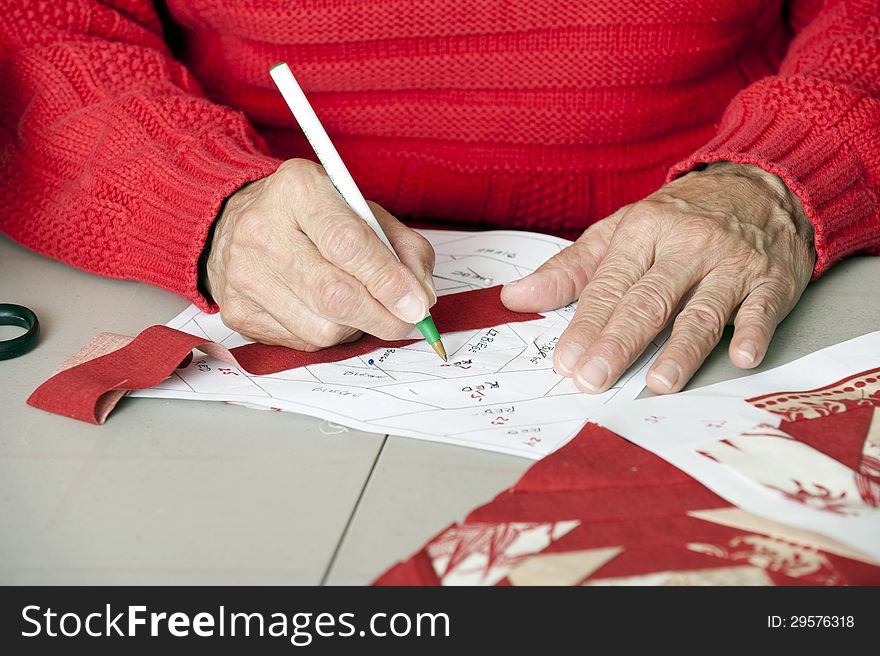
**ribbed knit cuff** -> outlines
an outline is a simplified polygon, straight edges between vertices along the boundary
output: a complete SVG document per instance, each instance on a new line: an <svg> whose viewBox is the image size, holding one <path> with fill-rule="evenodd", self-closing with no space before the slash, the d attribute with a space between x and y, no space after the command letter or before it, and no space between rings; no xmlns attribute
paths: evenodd
<svg viewBox="0 0 880 656"><path fill-rule="evenodd" d="M814 227L817 256L813 277L818 277L837 261L857 251L876 246L880 237L880 214L867 179L862 154L862 144L846 137L857 133L865 98L856 91L801 78L768 78L752 85L736 96L726 110L715 138L688 158L669 169L668 181L704 164L721 161L755 165L780 177L801 202L807 217Z"/></svg>
<svg viewBox="0 0 880 656"><path fill-rule="evenodd" d="M154 158L139 185L142 192L136 206L141 215L136 221L129 221L125 227L128 250L126 261L118 263L118 269L127 277L135 278L166 289L191 301L203 310L214 312L218 309L211 299L205 298L199 291L199 259L211 226L218 214L224 199L247 183L269 175L279 166L280 160L265 154L245 135L222 133L196 139L176 151L173 157Z"/></svg>

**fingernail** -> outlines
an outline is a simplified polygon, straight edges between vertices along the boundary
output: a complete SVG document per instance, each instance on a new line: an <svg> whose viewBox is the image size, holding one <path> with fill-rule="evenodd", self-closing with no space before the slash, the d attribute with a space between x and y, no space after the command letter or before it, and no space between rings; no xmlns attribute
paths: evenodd
<svg viewBox="0 0 880 656"><path fill-rule="evenodd" d="M607 363L601 358L596 357L589 360L576 374L576 380L584 387L593 392L598 392L604 388L610 375L610 369Z"/></svg>
<svg viewBox="0 0 880 656"><path fill-rule="evenodd" d="M680 378L681 372L679 367L676 363L667 360L660 363L651 374L658 382L669 390L672 390Z"/></svg>
<svg viewBox="0 0 880 656"><path fill-rule="evenodd" d="M561 349L557 357L557 366L558 372L565 376L572 376L574 371L582 357L585 351L584 347L576 343L571 343Z"/></svg>
<svg viewBox="0 0 880 656"><path fill-rule="evenodd" d="M737 354L745 360L749 364L754 363L757 357L757 346L752 340L746 340L742 342L737 350Z"/></svg>
<svg viewBox="0 0 880 656"><path fill-rule="evenodd" d="M406 322L415 324L424 319L427 314L427 309L423 300L417 294L410 292L400 299L394 307L395 314L402 320Z"/></svg>
<svg viewBox="0 0 880 656"><path fill-rule="evenodd" d="M529 291L533 291L538 288L547 277L546 273L541 271L537 271L517 280L512 281L503 286L509 288L516 286L517 287L528 287Z"/></svg>

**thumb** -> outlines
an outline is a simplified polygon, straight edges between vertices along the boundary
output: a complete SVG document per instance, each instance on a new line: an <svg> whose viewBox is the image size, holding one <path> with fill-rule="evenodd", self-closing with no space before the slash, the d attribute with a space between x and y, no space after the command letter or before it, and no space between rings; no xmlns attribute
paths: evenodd
<svg viewBox="0 0 880 656"><path fill-rule="evenodd" d="M501 295L502 302L511 310L522 312L540 312L559 308L577 299L586 285L595 273L606 253L614 231L620 220L624 207L613 214L589 227L578 240L548 260L532 274L504 286Z"/></svg>
<svg viewBox="0 0 880 656"><path fill-rule="evenodd" d="M433 281L433 272L435 261L435 253L429 241L420 234L402 223L378 204L368 201L369 206L403 265L410 269L425 291L429 307L433 306L437 299Z"/></svg>

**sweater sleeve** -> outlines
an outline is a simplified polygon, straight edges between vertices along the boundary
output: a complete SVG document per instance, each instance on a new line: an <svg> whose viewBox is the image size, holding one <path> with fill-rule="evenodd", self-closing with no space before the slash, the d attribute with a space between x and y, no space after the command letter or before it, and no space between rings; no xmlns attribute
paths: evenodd
<svg viewBox="0 0 880 656"><path fill-rule="evenodd" d="M16 241L36 251L97 274L142 281L165 288L208 309L217 309L198 292L198 260L210 227L224 199L247 182L270 174L278 165L242 114L208 101L186 69L173 59L162 37L162 26L150 0L0 0L0 134L0 229Z"/></svg>
<svg viewBox="0 0 880 656"><path fill-rule="evenodd" d="M792 192L798 196L815 230L815 244L818 256L814 274L815 278L846 256L858 252L880 254L880 48L880 3L876 0L827 0L807 19L794 21L797 33L777 74L760 80L743 89L726 108L715 138L669 172L669 180L705 163L723 160L756 165L781 177ZM810 3L801 2L802 7L792 7L792 16L803 16Z"/></svg>

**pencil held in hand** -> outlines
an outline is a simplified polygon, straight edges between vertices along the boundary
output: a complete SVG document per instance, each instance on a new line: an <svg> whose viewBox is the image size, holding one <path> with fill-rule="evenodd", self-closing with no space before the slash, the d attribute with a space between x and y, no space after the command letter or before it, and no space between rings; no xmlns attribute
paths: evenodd
<svg viewBox="0 0 880 656"><path fill-rule="evenodd" d="M282 62L271 68L270 74L333 184L350 207L373 231L391 252L397 257L396 252L357 186L287 64ZM429 313L422 320L415 323L420 332L438 355L446 362L447 356L438 331Z"/></svg>

